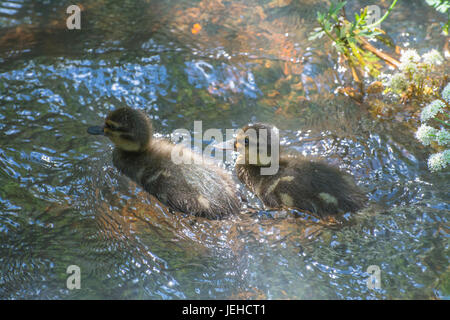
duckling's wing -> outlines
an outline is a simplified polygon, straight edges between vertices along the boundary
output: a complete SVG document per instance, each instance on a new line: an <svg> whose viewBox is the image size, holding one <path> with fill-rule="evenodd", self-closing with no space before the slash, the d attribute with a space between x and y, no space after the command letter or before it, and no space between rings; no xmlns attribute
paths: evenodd
<svg viewBox="0 0 450 320"><path fill-rule="evenodd" d="M236 190L231 178L224 172L220 168L209 165L198 166L196 165L185 165L182 169L187 177L188 177L187 182L191 188L197 190L200 203L212 211L225 215L236 213L239 209L239 203Z"/></svg>
<svg viewBox="0 0 450 320"><path fill-rule="evenodd" d="M237 213L239 209L239 203L230 183L231 179L224 177L219 168L215 169L207 166L192 164L168 164L163 168L163 173L154 185L148 187L157 198L174 210L186 213L209 218L216 219L229 214Z"/></svg>
<svg viewBox="0 0 450 320"><path fill-rule="evenodd" d="M356 211L360 209L365 201L365 195L357 186L352 176L340 170L325 163L321 162L310 161L305 163L301 166L296 167L296 176L299 176L305 186L306 184L311 199L318 199L316 206L325 211L333 209L337 209L340 211Z"/></svg>

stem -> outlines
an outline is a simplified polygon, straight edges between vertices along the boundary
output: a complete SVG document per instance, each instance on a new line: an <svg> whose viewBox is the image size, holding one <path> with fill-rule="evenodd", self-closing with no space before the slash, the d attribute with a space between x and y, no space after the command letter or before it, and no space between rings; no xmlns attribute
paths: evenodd
<svg viewBox="0 0 450 320"><path fill-rule="evenodd" d="M371 52L383 60L390 65L397 68L400 64L401 63L386 53L383 52L377 49L373 46L365 39L364 38L360 38L360 39L362 43L362 48Z"/></svg>
<svg viewBox="0 0 450 320"><path fill-rule="evenodd" d="M447 126L450 126L450 124L444 121L437 118L435 118L433 119Z"/></svg>
<svg viewBox="0 0 450 320"><path fill-rule="evenodd" d="M393 2L386 13L385 14L381 19L374 23L365 27L365 28L369 29L374 27L378 25L385 20L390 13L394 7L398 0L394 0Z"/></svg>
<svg viewBox="0 0 450 320"><path fill-rule="evenodd" d="M319 25L323 28L322 29L325 33L333 42L337 42L337 41L326 29L323 24L321 24Z"/></svg>

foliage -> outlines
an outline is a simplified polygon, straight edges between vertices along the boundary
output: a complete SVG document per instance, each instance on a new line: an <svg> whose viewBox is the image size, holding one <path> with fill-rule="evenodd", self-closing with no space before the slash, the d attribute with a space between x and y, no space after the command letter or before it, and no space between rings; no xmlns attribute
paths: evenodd
<svg viewBox="0 0 450 320"><path fill-rule="evenodd" d="M450 24L450 10L449 12L450 5L450 1L448 0L426 0L426 3L431 6L435 8L437 11L445 14L446 13L448 14L448 18L446 23L443 27L443 30L446 35L448 35L448 32Z"/></svg>
<svg viewBox="0 0 450 320"><path fill-rule="evenodd" d="M400 96L403 103L414 98L418 99L420 102L426 100L433 96L438 89L440 84L439 77L433 77L432 74L436 66L442 64L444 60L440 53L434 49L426 53L422 57L413 49L410 49L403 51L400 60L399 71L392 75L385 75L384 84L387 87L384 93L391 92Z"/></svg>
<svg viewBox="0 0 450 320"><path fill-rule="evenodd" d="M417 139L421 141L423 145L435 145L436 148L442 151L431 155L428 160L428 166L431 172L439 171L445 169L450 164L450 149L444 149L450 145L450 131L447 130L450 125L449 119L450 117L450 84L449 82L442 92L441 97L428 104L421 112L421 118L422 124L417 131L416 134Z"/></svg>
<svg viewBox="0 0 450 320"><path fill-rule="evenodd" d="M317 21L320 27L314 29L309 38L310 41L326 35L332 40L338 53L343 55L349 63L351 68L360 68L373 76L378 76L380 65L377 63L378 59L372 52L363 48L363 44L381 34L382 32L377 26L384 20L396 4L397 0L394 0L387 13L379 20L372 24L368 24L368 16L367 7L363 9L360 14L355 13L355 21L351 22L347 20L343 11L346 1L336 3L332 5L327 13L317 12Z"/></svg>
<svg viewBox="0 0 450 320"><path fill-rule="evenodd" d="M444 13L446 13L450 7L450 1L446 0L426 0L426 3L431 6L435 8L438 11Z"/></svg>

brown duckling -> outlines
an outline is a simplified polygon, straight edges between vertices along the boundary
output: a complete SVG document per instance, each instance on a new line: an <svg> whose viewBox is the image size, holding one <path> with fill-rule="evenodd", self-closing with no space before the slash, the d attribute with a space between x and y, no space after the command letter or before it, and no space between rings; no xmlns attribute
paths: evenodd
<svg viewBox="0 0 450 320"><path fill-rule="evenodd" d="M88 133L95 135L105 135L114 143L113 164L118 170L140 185L148 192L170 208L177 211L197 216L213 219L219 219L239 212L240 208L236 187L229 174L209 160L201 157L182 145L175 145L162 139L152 138L152 125L150 119L141 111L126 107L115 110L108 115L103 126L88 127ZM172 154L178 154L191 161L178 164L172 161Z"/></svg>
<svg viewBox="0 0 450 320"><path fill-rule="evenodd" d="M217 146L223 149L233 149L240 152L235 168L238 177L263 203L268 208L281 208L285 207L306 210L322 218L340 213L354 212L362 208L366 202L366 196L355 183L352 176L321 161L314 161L300 156L292 157L279 155L279 142L278 129L272 126L260 123L245 126L245 127L238 131L236 138ZM267 142L267 159L259 156L260 147ZM277 166L274 174L262 174L261 169L269 169L275 162ZM255 153L255 149L257 154L251 162L251 152ZM263 132L263 136L259 133Z"/></svg>

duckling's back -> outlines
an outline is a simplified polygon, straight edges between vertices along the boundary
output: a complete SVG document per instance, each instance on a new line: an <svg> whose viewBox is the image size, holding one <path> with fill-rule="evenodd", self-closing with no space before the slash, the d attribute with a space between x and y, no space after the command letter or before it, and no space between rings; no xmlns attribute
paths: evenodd
<svg viewBox="0 0 450 320"><path fill-rule="evenodd" d="M164 204L174 210L211 219L219 219L239 212L240 205L237 195L237 189L230 176L223 170L212 163L204 160L202 164L193 163L198 156L189 149L174 145L162 140L154 140L145 152L137 153L125 152L115 148L113 155L113 163L117 168ZM177 152L183 152L187 159L190 159L191 163L175 164L172 160L172 154L175 148Z"/></svg>
<svg viewBox="0 0 450 320"><path fill-rule="evenodd" d="M309 211L323 217L336 214L340 212L354 212L362 208L366 200L366 196L357 186L354 182L351 176L341 171L322 162L312 161L299 157L295 158L284 158L280 159L278 174L265 176L260 174L260 168L246 165L237 165L237 171L239 179L252 189L252 190L261 200L265 206L272 208L290 207Z"/></svg>
<svg viewBox="0 0 450 320"><path fill-rule="evenodd" d="M365 194L356 184L352 176L344 172L321 161L299 160L293 160L287 171L293 171L295 176L302 182L287 187L289 191L299 194L304 194L306 199L311 203L312 211L317 213L323 217L344 212L355 212L363 208L367 199Z"/></svg>

